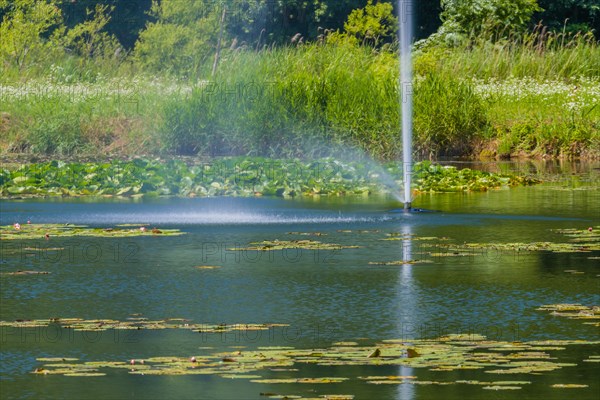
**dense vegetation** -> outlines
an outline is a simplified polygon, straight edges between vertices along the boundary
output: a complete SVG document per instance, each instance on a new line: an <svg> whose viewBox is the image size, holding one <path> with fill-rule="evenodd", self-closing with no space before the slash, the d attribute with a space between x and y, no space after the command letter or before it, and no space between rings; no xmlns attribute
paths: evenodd
<svg viewBox="0 0 600 400"><path fill-rule="evenodd" d="M3 152L60 155L87 154L197 154L202 156L239 155L286 157L337 156L357 147L376 159L393 160L400 154L398 62L396 43L396 2L349 1L343 2L201 1L126 2L119 0L65 2L57 0L0 0L0 68L0 146ZM415 44L415 149L422 158L447 155L507 157L511 155L585 157L600 156L600 76L600 51L596 37L600 11L593 1L479 0L446 0L417 2L418 40ZM571 18L565 25L562 14Z"/></svg>
<svg viewBox="0 0 600 400"><path fill-rule="evenodd" d="M189 163L175 159L167 161L158 160L134 159L130 161L94 162L69 162L55 161L25 165L18 168L0 170L0 197L65 196L129 196L133 197L180 196L271 196L290 197L304 195L360 195L389 193L398 190L398 184L402 178L402 169L398 164L392 163L382 166L367 160L360 162L345 162L329 159L314 161L268 159L253 157L242 157ZM508 185L531 184L536 180L509 174L496 174L468 169L459 169L422 162L414 165L415 190L422 192L447 192L482 191Z"/></svg>

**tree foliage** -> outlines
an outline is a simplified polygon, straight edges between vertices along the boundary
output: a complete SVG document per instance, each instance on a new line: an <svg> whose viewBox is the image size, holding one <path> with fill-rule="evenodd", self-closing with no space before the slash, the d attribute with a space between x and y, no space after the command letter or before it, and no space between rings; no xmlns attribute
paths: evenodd
<svg viewBox="0 0 600 400"><path fill-rule="evenodd" d="M0 55L6 64L11 64L21 70L32 60L38 59L44 55L52 52L59 37L58 32L52 33L60 25L62 18L61 13L56 0L41 1L35 0L0 0L0 8L3 12L3 18L0 24ZM45 39L44 35L50 37Z"/></svg>
<svg viewBox="0 0 600 400"><path fill-rule="evenodd" d="M142 66L153 71L163 71L168 68L172 72L187 75L197 73L213 51L218 36L221 12L226 9L223 4L208 0L186 1L154 1L150 14L157 20L148 24L145 30L141 32L139 39L135 47L135 56Z"/></svg>
<svg viewBox="0 0 600 400"><path fill-rule="evenodd" d="M441 15L443 22L443 27L446 33L457 34L471 38L478 38L497 39L519 33L525 30L529 23L534 12L541 10L536 0L442 0L443 11Z"/></svg>
<svg viewBox="0 0 600 400"><path fill-rule="evenodd" d="M88 18L88 10L93 10L98 6L105 6L112 10L110 14L110 19L105 26L103 31L114 36L125 49L131 49L134 45L147 22L151 22L153 18L149 13L152 4L152 0L63 0L59 6L63 12L64 22L68 29L84 21Z"/></svg>
<svg viewBox="0 0 600 400"><path fill-rule="evenodd" d="M96 59L100 57L113 56L119 47L118 41L104 29L110 18L110 10L108 6L97 4L94 10L86 9L86 17L71 28L66 27L60 0L0 0L0 7L2 18L0 25L0 58L6 67L12 66L21 71L26 67L33 64L48 63L67 54L75 53L83 60Z"/></svg>
<svg viewBox="0 0 600 400"><path fill-rule="evenodd" d="M110 13L115 9L106 5L97 4L92 12L89 8L86 12L89 18L69 29L65 37L67 46L69 46L85 59L99 58L113 57L119 48L119 44L114 36L105 31L106 26L110 20Z"/></svg>
<svg viewBox="0 0 600 400"><path fill-rule="evenodd" d="M393 12L393 6L389 3L379 3L373 4L372 0L369 0L367 4L364 8L353 10L348 17L347 21L344 25L345 32L350 35L355 37L361 42L371 44L377 47L382 41L394 40L397 29L398 21Z"/></svg>
<svg viewBox="0 0 600 400"><path fill-rule="evenodd" d="M151 71L170 71L185 76L195 76L211 64L219 36L221 21L225 10L223 43L224 57L230 49L261 49L267 46L296 44L314 41L338 31L345 31L345 39L353 38L354 43L378 46L395 40L396 20L398 2L393 0L95 0L0 0L0 65L20 71L36 65L41 70L63 57L70 60L76 55L82 63L92 60L104 59L122 61L126 52L135 48L133 60ZM569 33L594 30L597 38L600 34L600 3L596 0L414 0L416 39L432 36L428 43L439 43L439 38L448 43L481 40L511 39L541 22L551 30Z"/></svg>

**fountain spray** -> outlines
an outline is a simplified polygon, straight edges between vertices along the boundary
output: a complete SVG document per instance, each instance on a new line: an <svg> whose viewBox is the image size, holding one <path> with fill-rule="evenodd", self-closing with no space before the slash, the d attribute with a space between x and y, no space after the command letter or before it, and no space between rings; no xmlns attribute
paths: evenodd
<svg viewBox="0 0 600 400"><path fill-rule="evenodd" d="M412 34L413 30L412 25L412 0L399 0L400 47L400 89L402 114L403 162L404 202L404 210L409 211L411 207L412 149L412 108L413 104L412 99L413 94L412 87L412 69L411 48Z"/></svg>

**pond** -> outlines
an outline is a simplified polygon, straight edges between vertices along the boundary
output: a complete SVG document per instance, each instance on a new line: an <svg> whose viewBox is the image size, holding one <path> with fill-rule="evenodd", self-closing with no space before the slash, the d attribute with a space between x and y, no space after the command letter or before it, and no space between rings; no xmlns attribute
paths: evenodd
<svg viewBox="0 0 600 400"><path fill-rule="evenodd" d="M539 185L473 193L420 195L413 204L430 212L404 214L389 211L400 205L386 197L308 198L295 199L233 198L120 200L91 198L2 201L1 225L66 223L111 228L120 224L182 230L183 236L146 235L122 238L98 237L53 237L24 241L2 240L0 321L59 318L106 319L131 322L171 320L173 326L138 329L73 330L54 322L28 329L4 323L1 333L0 387L2 398L62 398L99 399L146 398L259 399L282 394L316 399L335 394L371 399L488 398L501 395L506 398L559 399L573 396L582 399L598 398L600 343L584 343L600 340L597 324L538 309L542 305L563 304L600 305L600 250L589 251L540 249L541 242L571 243L593 227L594 236L600 229L600 172L594 164L578 170L552 172L550 180ZM420 341L460 333L476 342L484 334L492 347L506 346L505 355L518 353L511 345L550 340L548 346L524 350L547 353L542 359L562 366L532 373L495 374L500 360L478 369L443 368L444 361L426 367L413 364L427 350ZM152 357L212 358L214 369L260 347L265 352L282 351L281 346L334 353L355 346L383 353L364 362L308 362L303 355L279 367L248 369L247 378L231 379L238 371L176 375L130 374L152 368ZM75 364L93 361L123 362L122 368L97 368L103 376L72 376L30 373L53 365L38 358L76 358ZM391 339L414 346L416 354L407 353L406 363L387 363L385 341ZM268 379L290 379L335 377L348 379L329 383L293 382L274 383ZM512 358L537 361L540 355L521 353ZM10 275L17 270L44 271L49 274ZM265 324L260 331L248 328L245 324ZM580 388L553 387L562 384L585 385ZM200 324L199 333L184 325ZM381 385L389 376L404 376ZM495 394L504 385L515 389ZM340 245L330 249L314 242ZM586 341L572 344L560 341Z"/></svg>

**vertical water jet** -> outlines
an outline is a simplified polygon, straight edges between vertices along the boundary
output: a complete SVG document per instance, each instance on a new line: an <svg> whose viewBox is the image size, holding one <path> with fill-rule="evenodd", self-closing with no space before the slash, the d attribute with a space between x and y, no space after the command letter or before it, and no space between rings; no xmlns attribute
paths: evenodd
<svg viewBox="0 0 600 400"><path fill-rule="evenodd" d="M404 199L404 209L408 211L411 207L412 195L411 196L412 152L412 108L413 104L412 99L413 92L412 87L412 65L411 50L412 34L413 30L412 25L412 0L399 0L400 50L400 86L402 125L401 123L402 138Z"/></svg>

